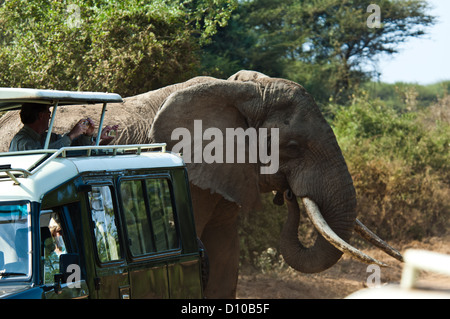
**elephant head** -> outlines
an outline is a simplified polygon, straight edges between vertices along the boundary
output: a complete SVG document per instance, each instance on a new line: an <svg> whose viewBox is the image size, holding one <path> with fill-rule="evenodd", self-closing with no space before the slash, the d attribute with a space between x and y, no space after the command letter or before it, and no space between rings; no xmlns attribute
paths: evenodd
<svg viewBox="0 0 450 319"><path fill-rule="evenodd" d="M282 232L281 250L286 262L295 269L302 272L320 272L335 264L344 250L367 262L377 262L347 244L356 223L356 198L353 182L333 131L324 118L314 100L300 84L282 79L271 78L259 73L248 71L242 71L226 80L213 80L178 91L170 95L163 104L154 120L150 133L150 140L167 143L169 149L181 150L188 167L190 182L199 187L221 195L226 199L248 210L259 205L260 192L274 191L281 195L288 190L288 206L289 216L286 227ZM297 236L299 210L292 201L296 197L302 198L320 233L314 245L308 248L302 246ZM239 128L249 142L237 146L226 139L237 137L226 133ZM257 132L258 155L265 155L252 162L251 132ZM262 173L264 168L268 166L268 154L277 164L269 173ZM245 149L245 161L239 160L237 155L240 147ZM214 157L205 164L205 152ZM276 199L281 203L282 199L279 194ZM179 143L183 137L183 148ZM268 153L260 152L262 148Z"/></svg>

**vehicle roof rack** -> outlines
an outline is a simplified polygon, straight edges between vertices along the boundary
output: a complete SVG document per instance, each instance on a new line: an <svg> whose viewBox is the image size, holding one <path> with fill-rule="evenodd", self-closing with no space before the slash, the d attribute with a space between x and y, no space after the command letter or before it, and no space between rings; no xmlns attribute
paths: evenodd
<svg viewBox="0 0 450 319"><path fill-rule="evenodd" d="M119 94L113 93L91 92L69 91L22 88L0 88L0 112L20 109L23 103L36 103L52 105L56 104L61 105L69 105L87 103L87 104L104 103L119 103L124 101Z"/></svg>
<svg viewBox="0 0 450 319"><path fill-rule="evenodd" d="M96 142L97 147L99 144L107 103L119 103L124 101L119 94L112 93L92 92L68 91L37 89L23 88L0 88L0 111L8 111L21 109L23 103L38 103L42 104L53 105L53 111L44 145L44 149L48 149L51 134L57 109L59 105L70 105L87 103L88 104L103 103L103 107L100 120Z"/></svg>
<svg viewBox="0 0 450 319"><path fill-rule="evenodd" d="M10 152L0 153L0 158L2 157L26 155L44 155L39 158L27 168L16 168L12 167L12 164L6 164L0 165L0 173L4 173L13 180L15 184L20 185L20 183L17 179L17 177L26 177L34 175L34 174L54 160L59 157L65 158L74 157L108 156L114 156L134 154L139 155L143 152L154 152L158 150L163 153L166 152L166 143L156 143L152 144L115 145L97 146L87 146L65 147L58 149L45 149L16 152Z"/></svg>

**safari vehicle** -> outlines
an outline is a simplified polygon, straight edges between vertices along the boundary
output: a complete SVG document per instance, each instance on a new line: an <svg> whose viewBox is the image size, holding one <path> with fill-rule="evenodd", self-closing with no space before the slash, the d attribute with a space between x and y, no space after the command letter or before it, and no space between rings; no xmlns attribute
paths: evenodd
<svg viewBox="0 0 450 319"><path fill-rule="evenodd" d="M43 150L0 153L0 296L4 298L35 298L39 299L74 298L201 298L203 293L201 253L195 229L186 168L180 156L165 151L165 144L105 146L99 146L99 140L92 146L69 147L48 150L48 138ZM99 126L99 137L107 103L119 103L123 100L118 94L44 90L0 88L0 111L19 109L24 102L34 102L54 105L48 131L50 135L58 105L104 103Z"/></svg>

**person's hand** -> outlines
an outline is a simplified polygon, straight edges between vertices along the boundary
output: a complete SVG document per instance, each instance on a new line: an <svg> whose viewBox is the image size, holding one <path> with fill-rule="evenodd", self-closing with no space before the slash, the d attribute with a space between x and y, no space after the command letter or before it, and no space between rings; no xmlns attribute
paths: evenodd
<svg viewBox="0 0 450 319"><path fill-rule="evenodd" d="M87 120L85 119L81 119L81 120L77 122L77 123L68 134L69 138L73 141L73 140L86 132L88 128L88 125L86 125L83 123Z"/></svg>
<svg viewBox="0 0 450 319"><path fill-rule="evenodd" d="M87 125L87 129L85 133L84 134L88 136L93 136L93 135L95 131L95 123L92 119L88 118L85 120L88 124Z"/></svg>
<svg viewBox="0 0 450 319"><path fill-rule="evenodd" d="M99 144L102 145L106 145L110 143L115 137L110 135L109 133L112 131L117 131L118 127L118 125L110 126L108 125L102 130L100 138L101 140Z"/></svg>

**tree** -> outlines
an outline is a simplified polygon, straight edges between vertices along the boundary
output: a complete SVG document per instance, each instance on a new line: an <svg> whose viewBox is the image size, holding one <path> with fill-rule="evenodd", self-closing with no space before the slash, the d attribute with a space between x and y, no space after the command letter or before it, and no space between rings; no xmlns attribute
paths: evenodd
<svg viewBox="0 0 450 319"><path fill-rule="evenodd" d="M125 96L137 94L169 84L185 80L196 73L199 49L214 33L217 27L225 25L235 0L149 0L145 1L133 0L116 1L108 0L74 0L70 2L45 0L8 0L0 6L0 86L102 91L114 91Z"/></svg>
<svg viewBox="0 0 450 319"><path fill-rule="evenodd" d="M338 98L343 97L362 80L372 77L372 73L364 69L363 65L369 60L374 61L381 53L394 54L398 43L407 41L409 38L422 36L425 32L426 28L434 23L434 17L427 14L428 4L423 0L380 0L376 2L379 7L381 16L381 24L379 28L373 26L368 20L373 12L368 9L370 2L361 0L252 0L240 3L237 16L233 16L230 24L214 37L215 46L208 48L209 53L220 54L216 48L227 45L223 42L234 37L240 33L240 38L253 40L253 47L243 51L243 66L257 66L258 70L273 76L283 76L315 88L321 83L324 91L319 93L325 98L331 95ZM237 48L240 44L247 45L246 41L236 41L231 44L232 52L225 50L225 57L232 56L235 62L240 59L234 55L240 52Z"/></svg>

